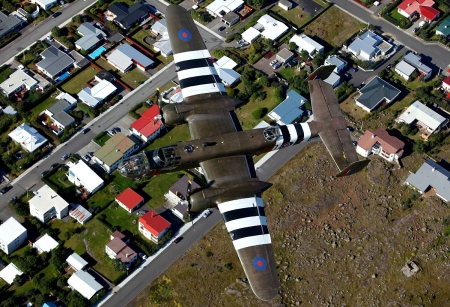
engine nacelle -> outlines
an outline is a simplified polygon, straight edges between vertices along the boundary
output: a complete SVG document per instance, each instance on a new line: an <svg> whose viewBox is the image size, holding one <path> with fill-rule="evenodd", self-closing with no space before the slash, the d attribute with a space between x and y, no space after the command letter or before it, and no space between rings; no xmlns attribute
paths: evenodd
<svg viewBox="0 0 450 307"><path fill-rule="evenodd" d="M184 113L181 113L181 114L177 112L175 104L167 104L161 110L163 115L165 124L168 126L174 126L182 124L186 122Z"/></svg>

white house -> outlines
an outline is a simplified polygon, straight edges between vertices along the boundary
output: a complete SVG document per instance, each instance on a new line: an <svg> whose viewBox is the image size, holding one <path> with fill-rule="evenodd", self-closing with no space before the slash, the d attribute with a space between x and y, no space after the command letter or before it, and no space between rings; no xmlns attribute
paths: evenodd
<svg viewBox="0 0 450 307"><path fill-rule="evenodd" d="M128 157L132 154L139 149L139 145L125 135L123 133L119 132L109 139L105 143L101 148L94 152L93 161L104 169L106 172L111 173L116 169L118 165L123 159Z"/></svg>
<svg viewBox="0 0 450 307"><path fill-rule="evenodd" d="M41 54L42 60L36 64L36 67L42 72L52 79L62 73L66 71L71 67L72 67L75 62L75 60L67 54L53 46L51 46L45 50Z"/></svg>
<svg viewBox="0 0 450 307"><path fill-rule="evenodd" d="M244 6L244 1L242 0L216 0L210 4L206 7L206 11L210 14L215 17L222 17L226 14L230 12L235 12L239 9Z"/></svg>
<svg viewBox="0 0 450 307"><path fill-rule="evenodd" d="M450 92L450 76L446 77L443 81L441 85L442 89L446 92Z"/></svg>
<svg viewBox="0 0 450 307"><path fill-rule="evenodd" d="M155 62L149 58L145 55L130 45L125 43L116 48L107 58L107 61L115 67L119 69L123 73L132 69L136 65L140 69L145 71Z"/></svg>
<svg viewBox="0 0 450 307"><path fill-rule="evenodd" d="M130 213L134 212L133 211L144 203L144 198L137 193L132 189L129 187L126 189L120 194L115 198L115 200L119 205Z"/></svg>
<svg viewBox="0 0 450 307"><path fill-rule="evenodd" d="M87 22L80 25L77 30L78 32L82 37L74 43L77 49L82 49L86 51L90 50L96 47L102 40L106 38L106 34L101 30L95 27L90 23Z"/></svg>
<svg viewBox="0 0 450 307"><path fill-rule="evenodd" d="M47 234L46 234L43 236L35 242L33 244L33 248L35 248L37 249L39 253L46 252L48 252L47 253L56 248L59 244L59 243Z"/></svg>
<svg viewBox="0 0 450 307"><path fill-rule="evenodd" d="M242 39L249 43L251 43L258 38L261 34L257 29L253 27L249 27L247 30L242 33Z"/></svg>
<svg viewBox="0 0 450 307"><path fill-rule="evenodd" d="M151 141L156 138L164 127L164 125L162 121L160 112L158 104L153 104L150 108L141 115L142 116L130 125L130 130L132 134L140 138L145 142Z"/></svg>
<svg viewBox="0 0 450 307"><path fill-rule="evenodd" d="M75 271L79 271L82 270L87 267L88 264L89 263L76 253L72 253L66 260L66 261Z"/></svg>
<svg viewBox="0 0 450 307"><path fill-rule="evenodd" d="M79 270L72 275L67 281L70 288L78 292L84 297L89 300L100 290L103 288L95 279L94 277L85 271Z"/></svg>
<svg viewBox="0 0 450 307"><path fill-rule="evenodd" d="M21 225L18 221L11 217L5 222L0 226L0 248L5 254L9 255L16 250L26 241L27 237L27 229Z"/></svg>
<svg viewBox="0 0 450 307"><path fill-rule="evenodd" d="M332 71L335 72L337 74L339 74L346 69L347 65L347 62L341 58L335 55L331 55L326 58L324 63L325 67L327 65L333 65L337 67Z"/></svg>
<svg viewBox="0 0 450 307"><path fill-rule="evenodd" d="M289 28L286 25L267 14L260 17L256 25L252 26L259 31L264 38L269 39L273 41L275 41L278 39L287 32Z"/></svg>
<svg viewBox="0 0 450 307"><path fill-rule="evenodd" d="M9 263L4 269L0 271L0 278L1 278L6 282L11 285L13 283L16 276L19 276L23 274L23 272L17 268L14 264L15 263Z"/></svg>
<svg viewBox="0 0 450 307"><path fill-rule="evenodd" d="M81 160L77 162L69 162L66 164L69 168L69 171L67 173L68 180L74 184L79 187L82 186L88 193L93 194L103 186L104 182L94 171Z"/></svg>
<svg viewBox="0 0 450 307"><path fill-rule="evenodd" d="M178 204L179 203L187 197L188 186L190 183L191 187L191 191L194 190L199 189L200 187L196 182L191 180L188 176L184 175L184 176L180 178L177 182L170 187L168 193L164 194L165 198L174 204Z"/></svg>
<svg viewBox="0 0 450 307"><path fill-rule="evenodd" d="M310 57L314 56L317 52L323 53L324 51L324 46L323 46L304 34L299 34L301 35L295 35L290 39L289 43L293 42L297 45L298 49L296 49L300 52L303 50L307 51Z"/></svg>
<svg viewBox="0 0 450 307"><path fill-rule="evenodd" d="M106 80L102 80L97 83L93 88L85 87L78 93L78 96L82 102L93 108L105 101L108 97L115 93L117 89L112 83Z"/></svg>
<svg viewBox="0 0 450 307"><path fill-rule="evenodd" d="M334 88L335 88L340 84L341 80L340 76L333 71L324 81L325 82L329 84Z"/></svg>
<svg viewBox="0 0 450 307"><path fill-rule="evenodd" d="M388 134L388 132L380 128L374 131L370 130L366 130L363 136L358 140L358 144L356 149L357 153L363 156L363 157L367 157L371 154L378 155L390 162L400 159L404 153L403 149L405 145L402 141L395 137Z"/></svg>
<svg viewBox="0 0 450 307"><path fill-rule="evenodd" d="M401 77L407 81L410 79L412 74L415 70L415 68L406 62L402 60L395 66L395 72L401 76Z"/></svg>
<svg viewBox="0 0 450 307"><path fill-rule="evenodd" d="M18 127L10 133L8 135L11 139L22 146L26 150L29 152L32 152L47 143L47 139L37 132L37 130L25 123L23 123Z"/></svg>
<svg viewBox="0 0 450 307"><path fill-rule="evenodd" d="M45 185L38 190L36 195L32 198L29 201L30 214L35 217L43 223L45 223L54 218L61 219L68 215L68 211L69 203L60 196L47 185Z"/></svg>
<svg viewBox="0 0 450 307"><path fill-rule="evenodd" d="M430 67L421 62L421 57L414 54L415 53L410 52L403 57L403 61L407 62L409 64L417 69L420 73L420 74L424 76L424 80L425 80L429 79L432 75L433 71Z"/></svg>
<svg viewBox="0 0 450 307"><path fill-rule="evenodd" d="M167 27L166 20L164 19L158 19L152 26L151 31L156 35L163 35L167 34Z"/></svg>
<svg viewBox="0 0 450 307"><path fill-rule="evenodd" d="M291 9L293 4L288 0L279 0L278 5L279 6L286 11L290 10Z"/></svg>
<svg viewBox="0 0 450 307"><path fill-rule="evenodd" d="M426 139L432 134L448 123L447 119L426 106L419 101L415 101L398 117L397 121L405 123L409 125L415 124Z"/></svg>
<svg viewBox="0 0 450 307"><path fill-rule="evenodd" d="M365 110L365 111L370 112L383 102L390 103L402 92L390 84L377 76L375 76L362 88L359 91L361 95L356 99L356 104Z"/></svg>
<svg viewBox="0 0 450 307"><path fill-rule="evenodd" d="M48 10L52 8L57 2L57 0L31 0L31 2L36 4L40 6L43 10Z"/></svg>
<svg viewBox="0 0 450 307"><path fill-rule="evenodd" d="M303 112L302 108L303 104L308 100L294 90L289 90L286 95L286 99L282 102L268 114L269 118L273 119L280 125L285 125L290 124L302 116Z"/></svg>
<svg viewBox="0 0 450 307"><path fill-rule="evenodd" d="M223 83L228 86L231 86L237 82L240 78L240 74L233 70L234 67L238 64L227 56L223 56L223 57L213 64L216 69L217 72Z"/></svg>
<svg viewBox="0 0 450 307"><path fill-rule="evenodd" d="M18 69L9 76L5 81L0 84L0 89L7 97L11 97L16 93L21 91L25 89L29 91L33 89L38 85L38 81L26 73L24 70Z"/></svg>
<svg viewBox="0 0 450 307"><path fill-rule="evenodd" d="M153 210L149 210L148 212L139 218L139 222L138 229L146 238L156 243L163 238L164 234L167 232L171 225L168 221L158 214Z"/></svg>
<svg viewBox="0 0 450 307"><path fill-rule="evenodd" d="M379 36L373 32L368 30L360 36L355 39L348 47L348 51L356 57L361 60L368 61L379 55L385 55L392 47L392 45L386 42Z"/></svg>

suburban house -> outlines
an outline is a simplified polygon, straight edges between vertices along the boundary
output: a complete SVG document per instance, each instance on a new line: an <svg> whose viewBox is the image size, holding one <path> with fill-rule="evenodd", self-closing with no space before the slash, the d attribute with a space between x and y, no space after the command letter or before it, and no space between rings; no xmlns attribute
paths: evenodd
<svg viewBox="0 0 450 307"><path fill-rule="evenodd" d="M407 81L411 78L414 71L415 71L415 67L402 60L395 66L395 72L401 76L401 77Z"/></svg>
<svg viewBox="0 0 450 307"><path fill-rule="evenodd" d="M76 205L70 205L74 207L72 207L69 212L69 216L73 218L83 225L92 218L92 213L90 212L82 206L78 204Z"/></svg>
<svg viewBox="0 0 450 307"><path fill-rule="evenodd" d="M66 99L61 99L56 102L50 107L42 112L41 114L45 114L51 121L52 125L55 125L58 129L57 131L53 130L57 135L63 132L64 128L69 126L75 122L75 120L69 113L75 106L76 108L76 103L69 103Z"/></svg>
<svg viewBox="0 0 450 307"><path fill-rule="evenodd" d="M356 104L368 112L370 112L383 102L390 103L402 92L391 85L387 82L377 76L376 76L368 82L364 87L359 90L360 96L356 100Z"/></svg>
<svg viewBox="0 0 450 307"><path fill-rule="evenodd" d="M13 284L14 280L17 277L15 276L20 276L24 273L16 267L14 263L10 262L12 263L9 264L0 271L0 279L1 277L4 281L10 285Z"/></svg>
<svg viewBox="0 0 450 307"><path fill-rule="evenodd" d="M51 46L45 50L41 54L42 60L36 64L37 68L42 72L49 77L53 79L60 74L66 71L71 67L72 67L75 62L70 56L63 52L53 46Z"/></svg>
<svg viewBox="0 0 450 307"><path fill-rule="evenodd" d="M106 80L102 80L92 87L84 87L77 95L81 101L89 106L94 108L105 101L109 97L115 93L117 89L112 83Z"/></svg>
<svg viewBox="0 0 450 307"><path fill-rule="evenodd" d="M449 15L436 29L436 35L438 35L446 37L450 37L450 17Z"/></svg>
<svg viewBox="0 0 450 307"><path fill-rule="evenodd" d="M32 152L40 147L46 143L47 143L47 139L37 132L37 130L25 123L23 123L7 135L15 142L19 144L26 150L29 152Z"/></svg>
<svg viewBox="0 0 450 307"><path fill-rule="evenodd" d="M2 26L0 29L0 38L10 33L15 31L21 26L22 22L21 20L12 14L10 15L6 15L2 12L0 12L0 23Z"/></svg>
<svg viewBox="0 0 450 307"><path fill-rule="evenodd" d="M415 101L398 117L397 121L405 123L409 125L415 124L420 132L422 136L426 139L432 134L448 123L447 119L426 106L419 101Z"/></svg>
<svg viewBox="0 0 450 307"><path fill-rule="evenodd" d="M441 85L442 89L446 92L450 92L450 76L448 77L446 77L443 81Z"/></svg>
<svg viewBox="0 0 450 307"><path fill-rule="evenodd" d="M85 22L78 27L77 31L82 37L74 43L77 49L81 49L87 51L92 49L96 47L99 43L105 39L107 35L101 30L93 26L91 23Z"/></svg>
<svg viewBox="0 0 450 307"><path fill-rule="evenodd" d="M155 35L159 35L161 36L153 45L154 49L156 52L160 52L164 57L169 57L172 53L172 48L170 40L168 35L166 21L165 19L160 19L154 23L152 27L152 31Z"/></svg>
<svg viewBox="0 0 450 307"><path fill-rule="evenodd" d="M206 7L206 11L213 16L222 18L226 14L230 12L235 12L237 11L244 6L244 1L242 0L215 0L210 4Z"/></svg>
<svg viewBox="0 0 450 307"><path fill-rule="evenodd" d="M261 34L257 29L253 27L249 27L248 29L241 34L242 39L249 43L251 43L258 38Z"/></svg>
<svg viewBox="0 0 450 307"><path fill-rule="evenodd" d="M52 252L50 251L54 249L60 244L50 236L47 234L45 234L35 242L33 244L33 248L36 248L38 251L38 253L47 252L47 253Z"/></svg>
<svg viewBox="0 0 450 307"><path fill-rule="evenodd" d="M221 58L213 64L217 72L223 83L227 86L231 86L238 82L240 78L240 74L236 72L233 68L237 66L237 63L228 57L224 56Z"/></svg>
<svg viewBox="0 0 450 307"><path fill-rule="evenodd" d="M136 3L129 8L120 2L116 2L109 6L107 11L105 12L105 16L107 20L112 20L122 28L128 30L137 23L143 23L150 19L150 12L149 8L145 5L140 3Z"/></svg>
<svg viewBox="0 0 450 307"><path fill-rule="evenodd" d="M60 196L47 185L46 184L38 190L35 196L28 201L29 204L30 214L36 218L43 223L45 223L54 218L61 219L68 215L68 211L69 203Z"/></svg>
<svg viewBox="0 0 450 307"><path fill-rule="evenodd" d="M159 19L152 25L151 30L154 35L159 35L163 36L167 34L167 28L166 19Z"/></svg>
<svg viewBox="0 0 450 307"><path fill-rule="evenodd" d="M289 28L286 25L270 16L270 15L265 14L267 15L263 15L258 21L257 24L252 27L256 29L261 33L261 34L264 38L269 39L273 41L277 40L287 32Z"/></svg>
<svg viewBox="0 0 450 307"><path fill-rule="evenodd" d="M432 74L432 69L421 62L421 57L414 54L415 53L410 52L403 57L403 61L404 61L416 68L424 77L424 81L430 78Z"/></svg>
<svg viewBox="0 0 450 307"><path fill-rule="evenodd" d="M42 10L48 10L52 8L57 2L57 0L31 0L31 2L36 4L40 6Z"/></svg>
<svg viewBox="0 0 450 307"><path fill-rule="evenodd" d="M33 89L38 85L38 81L29 75L23 69L18 69L9 76L5 81L0 84L0 91L8 97L12 97L16 93L20 92L25 89L25 90L29 91Z"/></svg>
<svg viewBox="0 0 450 307"><path fill-rule="evenodd" d="M186 199L187 194L188 190L188 185L191 184L191 191L193 191L200 188L200 186L194 181L184 174L177 182L170 187L168 192L164 195L167 200L174 204L177 204Z"/></svg>
<svg viewBox="0 0 450 307"><path fill-rule="evenodd" d="M440 15L440 11L432 7L436 3L432 0L404 0L397 8L399 13L405 17L408 18L412 17L415 14L419 14L422 20L430 22L436 19Z"/></svg>
<svg viewBox="0 0 450 307"><path fill-rule="evenodd" d="M288 0L279 0L278 5L279 6L286 11L290 10L292 8L293 4Z"/></svg>
<svg viewBox="0 0 450 307"><path fill-rule="evenodd" d="M72 267L74 271L78 271L82 270L86 268L88 264L88 262L81 257L81 256L76 253L72 253L66 260L66 262Z"/></svg>
<svg viewBox="0 0 450 307"><path fill-rule="evenodd" d="M78 187L83 187L89 194L93 194L103 186L104 182L92 169L81 160L77 162L69 162L66 164L69 168L69 171L67 173L68 180L74 184Z"/></svg>
<svg viewBox="0 0 450 307"><path fill-rule="evenodd" d="M126 238L121 232L115 231L111 236L111 240L105 247L105 251L110 258L111 259L116 259L125 264L126 267L128 267L134 262L138 259L137 254L132 248L128 246L126 242L125 243Z"/></svg>
<svg viewBox="0 0 450 307"><path fill-rule="evenodd" d="M324 81L325 82L329 84L333 87L333 89L337 87L340 84L341 80L340 76L333 71Z"/></svg>
<svg viewBox="0 0 450 307"><path fill-rule="evenodd" d="M229 27L230 27L239 22L240 18L238 14L234 12L227 12L221 19L221 21Z"/></svg>
<svg viewBox="0 0 450 307"><path fill-rule="evenodd" d="M276 55L276 60L277 60L283 65L293 59L294 55L294 53L285 48L282 48Z"/></svg>
<svg viewBox="0 0 450 307"><path fill-rule="evenodd" d="M148 69L154 62L154 61L149 58L130 45L125 43L116 48L107 58L107 61L117 68L123 73L133 68L135 63L139 69L144 71Z"/></svg>
<svg viewBox="0 0 450 307"><path fill-rule="evenodd" d="M393 136L389 135L389 133L383 129L379 128L374 131L369 129L365 131L364 135L358 140L358 144L356 149L357 153L364 157L367 157L371 154L378 155L390 162L397 161L402 157L404 151L403 149L405 145L404 142Z"/></svg>
<svg viewBox="0 0 450 307"><path fill-rule="evenodd" d="M106 172L110 173L113 172L121 161L129 156L139 149L139 146L124 134L119 132L114 135L108 140L105 143L102 147L95 152L93 157L93 161L103 168Z"/></svg>
<svg viewBox="0 0 450 307"><path fill-rule="evenodd" d="M140 207L144 202L144 198L137 193L129 187L126 189L120 194L115 198L115 200L119 205L130 213L131 213L136 209Z"/></svg>
<svg viewBox="0 0 450 307"><path fill-rule="evenodd" d="M158 104L153 104L150 108L143 113L139 119L138 119L130 125L130 130L132 134L140 138L145 142L151 141L156 138L164 127L164 125L162 121L160 112Z"/></svg>
<svg viewBox="0 0 450 307"><path fill-rule="evenodd" d="M368 30L360 36L355 39L347 48L349 52L359 59L365 61L369 61L376 57L380 55L385 55L392 49L392 45L384 41L382 37L379 36L375 33L369 30Z"/></svg>
<svg viewBox="0 0 450 307"><path fill-rule="evenodd" d="M298 52L300 52L304 50L307 51L309 56L312 57L317 53L323 53L324 51L324 46L323 46L304 34L295 34L289 41L290 44L292 42L296 44L298 48L297 47Z"/></svg>
<svg viewBox="0 0 450 307"><path fill-rule="evenodd" d="M337 67L333 70L334 73L339 74L346 69L347 65L347 62L341 58L335 55L331 55L326 58L324 63L325 67L327 65L333 65Z"/></svg>
<svg viewBox="0 0 450 307"><path fill-rule="evenodd" d="M418 190L421 194L429 192L433 192L439 197L446 202L450 201L450 171L444 168L434 161L432 160L428 160L421 166L417 172L412 174L407 178L406 183L411 186Z"/></svg>
<svg viewBox="0 0 450 307"><path fill-rule="evenodd" d="M72 275L68 280L68 285L71 289L75 290L88 300L92 298L97 292L103 288L100 283L97 282L93 276L83 270L79 270Z"/></svg>
<svg viewBox="0 0 450 307"><path fill-rule="evenodd" d="M9 255L20 247L27 239L27 229L20 224L17 220L11 217L3 223L0 227L0 248L5 254Z"/></svg>
<svg viewBox="0 0 450 307"><path fill-rule="evenodd" d="M156 243L163 238L163 237L169 229L171 225L168 221L158 214L153 210L149 210L148 212L139 218L139 223L138 230L148 239Z"/></svg>
<svg viewBox="0 0 450 307"><path fill-rule="evenodd" d="M290 124L301 117L303 113L302 106L308 100L294 90L289 90L286 95L286 99L282 102L267 115L274 120L280 125L285 125Z"/></svg>

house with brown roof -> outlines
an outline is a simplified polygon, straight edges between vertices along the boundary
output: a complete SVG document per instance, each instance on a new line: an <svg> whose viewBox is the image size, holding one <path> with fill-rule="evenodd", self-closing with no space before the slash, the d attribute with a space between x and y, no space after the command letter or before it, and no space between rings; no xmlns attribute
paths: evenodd
<svg viewBox="0 0 450 307"><path fill-rule="evenodd" d="M116 259L122 262L128 267L135 261L137 260L137 254L132 248L127 245L127 238L121 233L117 231L111 234L111 241L105 246L105 250L108 255L111 259Z"/></svg>
<svg viewBox="0 0 450 307"><path fill-rule="evenodd" d="M129 156L139 149L138 145L125 135L119 132L109 139L105 143L101 148L94 153L93 161L100 166L107 172L109 173L113 172L121 161Z"/></svg>
<svg viewBox="0 0 450 307"><path fill-rule="evenodd" d="M400 159L402 156L404 151L403 149L405 145L404 142L393 136L389 135L389 133L383 129L380 128L373 131L369 129L365 131L364 135L359 139L358 144L356 149L357 153L364 157L367 157L371 154L378 155L390 162Z"/></svg>

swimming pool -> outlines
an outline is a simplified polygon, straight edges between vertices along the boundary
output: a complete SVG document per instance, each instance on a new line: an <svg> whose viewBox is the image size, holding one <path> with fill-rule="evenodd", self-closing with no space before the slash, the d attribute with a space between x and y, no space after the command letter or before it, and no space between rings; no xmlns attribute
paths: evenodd
<svg viewBox="0 0 450 307"><path fill-rule="evenodd" d="M95 50L95 51L88 55L93 59L95 59L99 57L102 53L106 51L106 48L102 46L101 46Z"/></svg>
<svg viewBox="0 0 450 307"><path fill-rule="evenodd" d="M59 82L63 80L71 74L68 72L66 72L64 73L55 80L57 82Z"/></svg>

